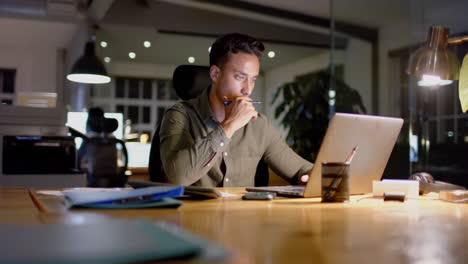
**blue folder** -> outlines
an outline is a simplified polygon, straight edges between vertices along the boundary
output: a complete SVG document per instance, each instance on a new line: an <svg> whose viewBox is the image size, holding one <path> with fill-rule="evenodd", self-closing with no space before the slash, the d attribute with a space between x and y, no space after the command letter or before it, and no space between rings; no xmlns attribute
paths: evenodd
<svg viewBox="0 0 468 264"><path fill-rule="evenodd" d="M173 186L161 186L133 189L96 189L94 190L89 188L83 189L74 189L62 191L66 200L67 207L80 207L103 208L132 208L155 207L176 207L181 205L181 202L170 198L182 196L184 190L183 186L171 185Z"/></svg>

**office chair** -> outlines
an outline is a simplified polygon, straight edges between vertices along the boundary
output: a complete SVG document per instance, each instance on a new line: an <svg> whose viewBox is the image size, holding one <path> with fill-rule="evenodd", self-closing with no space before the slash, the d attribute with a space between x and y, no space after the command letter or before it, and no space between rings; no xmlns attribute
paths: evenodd
<svg viewBox="0 0 468 264"><path fill-rule="evenodd" d="M205 66L191 65L180 65L175 70L173 74L173 86L178 96L185 101L196 97L209 86L211 82L209 75L209 67ZM150 179L151 181L160 182L169 182L163 168L160 153L160 139L159 135L160 129L160 124L161 120L158 120L158 125L152 139L150 151L148 168ZM255 186L267 186L269 179L269 173L267 164L262 159L258 164L255 179Z"/></svg>

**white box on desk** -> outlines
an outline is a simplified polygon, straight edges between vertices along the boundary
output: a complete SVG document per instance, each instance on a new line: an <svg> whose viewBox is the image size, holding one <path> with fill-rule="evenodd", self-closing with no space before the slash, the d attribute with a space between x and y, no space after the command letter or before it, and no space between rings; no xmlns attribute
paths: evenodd
<svg viewBox="0 0 468 264"><path fill-rule="evenodd" d="M405 193L406 197L413 198L418 198L419 194L419 182L414 180L394 180L386 179L381 181L373 181L373 196L382 197L384 194L384 192L401 192Z"/></svg>

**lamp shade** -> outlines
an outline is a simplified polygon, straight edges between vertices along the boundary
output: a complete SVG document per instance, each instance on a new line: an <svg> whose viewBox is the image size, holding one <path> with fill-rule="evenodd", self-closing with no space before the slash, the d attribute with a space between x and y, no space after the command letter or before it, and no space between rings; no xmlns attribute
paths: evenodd
<svg viewBox="0 0 468 264"><path fill-rule="evenodd" d="M462 64L460 72L459 85L459 97L462 109L463 112L466 113L468 109L468 53L464 58Z"/></svg>
<svg viewBox="0 0 468 264"><path fill-rule="evenodd" d="M74 82L85 83L91 83L96 84L109 83L111 79L108 75L106 70L103 64L96 55L95 52L94 42L86 42L85 48L84 55L79 58L73 66L70 74L67 75L67 79Z"/></svg>
<svg viewBox="0 0 468 264"><path fill-rule="evenodd" d="M409 74L417 77L423 80L423 84L430 86L431 84L440 85L451 83L449 80L458 80L459 68L458 60L455 54L448 49L448 38L449 32L448 28L441 26L432 26L430 30L426 45L416 50L410 57L407 72ZM425 79L432 82L424 83ZM438 80L441 82L435 83L433 82Z"/></svg>

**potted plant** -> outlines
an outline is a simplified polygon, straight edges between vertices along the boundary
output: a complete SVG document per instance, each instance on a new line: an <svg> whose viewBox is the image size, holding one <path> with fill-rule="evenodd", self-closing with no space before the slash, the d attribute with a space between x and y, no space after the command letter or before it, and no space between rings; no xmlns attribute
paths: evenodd
<svg viewBox="0 0 468 264"><path fill-rule="evenodd" d="M280 118L280 124L288 130L286 140L289 145L300 155L307 160L314 161L316 157L327 128L329 120L329 91L330 75L328 70L322 70L307 75L298 77L293 81L280 86L274 95L272 103L278 102L275 111L275 118ZM365 113L366 109L362 102L361 96L358 91L350 87L340 79L335 78L334 81L336 94L335 103L335 111L346 113Z"/></svg>

